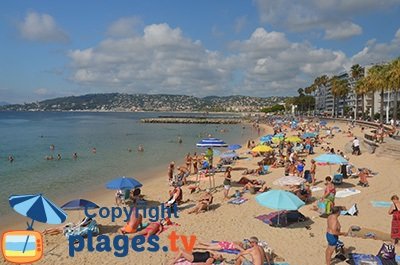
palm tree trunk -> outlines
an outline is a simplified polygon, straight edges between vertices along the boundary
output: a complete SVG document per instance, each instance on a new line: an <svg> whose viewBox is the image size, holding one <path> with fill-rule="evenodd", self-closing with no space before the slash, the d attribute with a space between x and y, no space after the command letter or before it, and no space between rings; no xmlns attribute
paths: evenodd
<svg viewBox="0 0 400 265"><path fill-rule="evenodd" d="M397 106L398 94L398 90L393 91L396 93L394 93L393 112L393 116L394 124L396 127L397 123Z"/></svg>
<svg viewBox="0 0 400 265"><path fill-rule="evenodd" d="M365 98L365 93L362 93L362 107L361 105L362 109L362 119L364 119L365 115L365 108L364 110L365 106L364 102Z"/></svg>
<svg viewBox="0 0 400 265"><path fill-rule="evenodd" d="M370 112L371 116L371 121L374 121L375 103L375 92L372 92L372 99L371 110L371 114Z"/></svg>
<svg viewBox="0 0 400 265"><path fill-rule="evenodd" d="M380 92L380 123L383 123L384 119L383 120L384 112L384 89L382 88Z"/></svg>
<svg viewBox="0 0 400 265"><path fill-rule="evenodd" d="M355 94L355 105L354 116L354 120L357 120L357 116L358 112L357 114L358 110L358 96L359 95Z"/></svg>

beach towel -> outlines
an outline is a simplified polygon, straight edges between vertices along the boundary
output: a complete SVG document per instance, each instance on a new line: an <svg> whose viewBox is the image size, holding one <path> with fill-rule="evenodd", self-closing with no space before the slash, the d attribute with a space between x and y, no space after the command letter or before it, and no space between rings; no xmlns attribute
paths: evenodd
<svg viewBox="0 0 400 265"><path fill-rule="evenodd" d="M349 256L349 264L354 265L383 265L380 259L374 255L366 254L350 253Z"/></svg>
<svg viewBox="0 0 400 265"><path fill-rule="evenodd" d="M322 191L324 189L322 188L317 186L313 186L310 188L312 192Z"/></svg>
<svg viewBox="0 0 400 265"><path fill-rule="evenodd" d="M222 249L224 250L219 250L218 252L230 254L234 254L236 255L240 253L240 250L236 249ZM215 243L219 243L220 241L213 240L210 242Z"/></svg>
<svg viewBox="0 0 400 265"><path fill-rule="evenodd" d="M247 198L239 197L241 198L236 198L232 200L228 201L228 203L238 205L242 204L247 201L249 200Z"/></svg>
<svg viewBox="0 0 400 265"><path fill-rule="evenodd" d="M341 211L340 214L343 215L347 215L354 216L358 214L358 211L357 204L353 204L351 208L349 210Z"/></svg>
<svg viewBox="0 0 400 265"><path fill-rule="evenodd" d="M341 190L336 193L335 198L343 198L347 197L361 193L361 191L356 189L346 188L348 189Z"/></svg>
<svg viewBox="0 0 400 265"><path fill-rule="evenodd" d="M391 241L391 237L389 233L384 232L377 230L368 228L353 226L351 226L348 232L348 235L352 237L356 237L366 239L372 239L386 241Z"/></svg>
<svg viewBox="0 0 400 265"><path fill-rule="evenodd" d="M372 206L375 207L390 208L390 207L392 204L392 202L380 201L371 201Z"/></svg>

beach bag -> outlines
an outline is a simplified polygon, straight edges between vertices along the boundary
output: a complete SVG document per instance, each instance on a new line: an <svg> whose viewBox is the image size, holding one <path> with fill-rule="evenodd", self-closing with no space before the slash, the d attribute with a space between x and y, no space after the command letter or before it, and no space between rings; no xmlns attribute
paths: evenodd
<svg viewBox="0 0 400 265"><path fill-rule="evenodd" d="M396 255L395 251L395 247L393 244L383 243L383 244L377 255L378 256L386 260L394 260Z"/></svg>

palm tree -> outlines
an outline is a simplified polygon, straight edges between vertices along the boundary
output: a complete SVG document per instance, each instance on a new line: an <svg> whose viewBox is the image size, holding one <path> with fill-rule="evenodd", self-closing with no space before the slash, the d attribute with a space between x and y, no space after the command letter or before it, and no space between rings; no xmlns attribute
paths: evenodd
<svg viewBox="0 0 400 265"><path fill-rule="evenodd" d="M355 81L356 83L364 74L364 69L358 64L356 64L351 67L351 76ZM355 104L354 119L357 119L358 109L358 98L359 94L355 93ZM354 87L351 88L354 89ZM363 106L363 103L362 104Z"/></svg>
<svg viewBox="0 0 400 265"><path fill-rule="evenodd" d="M334 97L334 105L336 104L337 109L336 114L336 116L338 116L339 104L339 99L342 99L343 103L343 109L342 113L344 117L346 99L347 95L349 92L349 86L348 81L344 79L340 79L336 76L335 76L331 78L331 82L332 88L331 87L332 94Z"/></svg>
<svg viewBox="0 0 400 265"><path fill-rule="evenodd" d="M364 105L365 95L368 91L368 86L366 78L362 77L363 78L358 79L355 85L355 91L356 95L361 95L361 101L362 117L364 118L365 113L365 109Z"/></svg>
<svg viewBox="0 0 400 265"><path fill-rule="evenodd" d="M380 91L380 122L383 123L384 111L384 92L388 90L389 90L390 85L388 76L388 72L389 66L387 65L376 65L369 69L368 73L369 75L369 81L372 87L373 92L374 91Z"/></svg>
<svg viewBox="0 0 400 265"><path fill-rule="evenodd" d="M395 126L397 123L397 107L398 93L400 90L400 57L391 62L388 68L387 75L389 79L389 82L393 91L394 91L393 114L393 118Z"/></svg>

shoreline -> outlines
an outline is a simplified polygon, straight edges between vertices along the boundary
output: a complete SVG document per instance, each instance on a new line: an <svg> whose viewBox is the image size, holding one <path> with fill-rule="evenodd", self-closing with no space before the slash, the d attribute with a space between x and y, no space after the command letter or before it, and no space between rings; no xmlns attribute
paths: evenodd
<svg viewBox="0 0 400 265"><path fill-rule="evenodd" d="M60 206L71 200L80 198L92 201L101 207L110 205L110 201L114 207L114 198L115 190L110 190L105 188L106 182L102 183L83 191L75 191L66 193L61 195L56 198L51 198L56 204ZM168 193L168 189L170 189L167 179L167 169L169 162L168 163L159 165L150 169L146 169L133 176L136 179L142 183L142 194L146 195L146 191L153 185L164 181L165 191L165 197ZM27 218L12 211L10 214L2 216L0 220L0 235L6 231L16 229L25 229ZM185 153L182 153L170 160L175 162L176 166L183 165ZM55 227L60 225L52 225L35 222L35 230L44 230L44 227L49 228ZM65 211L68 215L67 219L64 223L76 221L76 211ZM237 126L247 126L249 130L253 130L250 123L234 124ZM244 147L247 143L247 139L242 145ZM243 137L239 135L237 138L242 139ZM219 156L215 156L215 158L219 158ZM84 216L83 213L80 215Z"/></svg>

